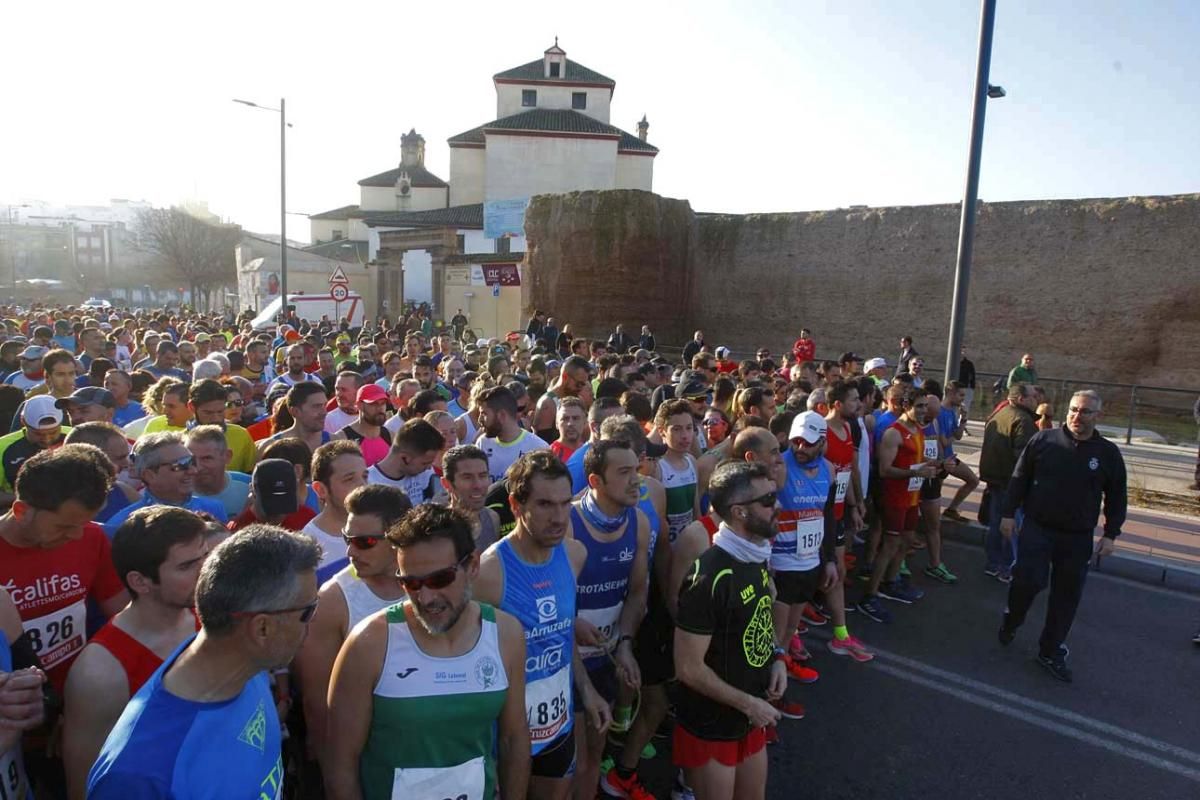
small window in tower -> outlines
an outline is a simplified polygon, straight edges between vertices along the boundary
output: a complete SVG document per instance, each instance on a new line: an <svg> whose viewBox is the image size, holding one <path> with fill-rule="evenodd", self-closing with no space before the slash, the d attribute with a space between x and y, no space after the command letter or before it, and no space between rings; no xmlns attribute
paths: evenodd
<svg viewBox="0 0 1200 800"><path fill-rule="evenodd" d="M536 107L537 103L537 94L536 90L522 90L522 107Z"/></svg>
<svg viewBox="0 0 1200 800"><path fill-rule="evenodd" d="M587 96L586 92L572 92L572 108L578 110L583 110L587 108Z"/></svg>
<svg viewBox="0 0 1200 800"><path fill-rule="evenodd" d="M560 63L556 62L551 62L549 66L550 70L550 77L556 78L561 76L561 67Z"/></svg>

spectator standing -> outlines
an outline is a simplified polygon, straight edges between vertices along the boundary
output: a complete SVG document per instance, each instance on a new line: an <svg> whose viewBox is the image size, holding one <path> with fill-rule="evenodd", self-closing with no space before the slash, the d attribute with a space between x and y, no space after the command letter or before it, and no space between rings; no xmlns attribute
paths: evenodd
<svg viewBox="0 0 1200 800"><path fill-rule="evenodd" d="M901 353L897 362L897 375L908 373L910 360L920 354L914 348L912 337L907 335L900 338Z"/></svg>
<svg viewBox="0 0 1200 800"><path fill-rule="evenodd" d="M969 418L973 406L977 376L974 363L968 359L965 346L962 346L958 381L963 388L963 400L962 407L965 417Z"/></svg>
<svg viewBox="0 0 1200 800"><path fill-rule="evenodd" d="M643 325L641 329L641 333L638 344L639 348L652 352L654 352L656 343L655 338L649 326Z"/></svg>
<svg viewBox="0 0 1200 800"><path fill-rule="evenodd" d="M799 337L793 344L792 351L798 363L802 363L815 360L815 342L812 338L810 329L802 328L800 332Z"/></svg>
<svg viewBox="0 0 1200 800"><path fill-rule="evenodd" d="M1034 356L1028 352L1022 355L1020 363L1011 370L1008 376L1007 385L1010 387L1017 383L1023 383L1033 385L1038 384L1038 378L1037 373L1034 367Z"/></svg>
<svg viewBox="0 0 1200 800"><path fill-rule="evenodd" d="M1015 543L1009 537L1001 538L1000 524L1009 483L1018 458L1028 442L1037 432L1035 412L1037 404L1035 392L1027 384L1017 383L1008 389L1009 403L990 418L986 426L980 456L980 477L987 485L990 497L989 528L985 541L987 559L986 574L1008 584L1012 579L1011 569L1016 557Z"/></svg>

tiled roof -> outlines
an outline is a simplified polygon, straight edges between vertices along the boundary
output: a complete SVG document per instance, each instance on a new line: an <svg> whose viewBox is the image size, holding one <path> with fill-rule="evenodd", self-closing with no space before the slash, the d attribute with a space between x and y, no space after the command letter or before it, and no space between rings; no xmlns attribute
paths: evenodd
<svg viewBox="0 0 1200 800"><path fill-rule="evenodd" d="M619 139L618 150L657 153L659 149L616 127L574 110L536 108L525 112L499 119L451 137L448 141L452 146L458 144L485 144L485 132L492 130L533 131L612 136Z"/></svg>
<svg viewBox="0 0 1200 800"><path fill-rule="evenodd" d="M429 171L423 166L399 166L395 168L358 181L358 185L372 187L391 187L395 186L401 172L407 172L410 179L411 186L417 188L444 188L449 186L446 182Z"/></svg>
<svg viewBox="0 0 1200 800"><path fill-rule="evenodd" d="M310 215L308 219L315 220L347 220L351 218L361 218L363 215L358 204L352 204L316 214Z"/></svg>
<svg viewBox="0 0 1200 800"><path fill-rule="evenodd" d="M414 212L388 212L368 213L364 223L370 227L449 227L483 229L483 205L480 203Z"/></svg>
<svg viewBox="0 0 1200 800"><path fill-rule="evenodd" d="M494 75L494 80L533 81L599 84L615 88L615 81L576 62L565 58L565 74L558 77L549 78L545 77L544 59L539 59L532 62L501 72Z"/></svg>
<svg viewBox="0 0 1200 800"><path fill-rule="evenodd" d="M367 241L355 241L342 239L312 245L302 248L307 252L313 253L327 258L350 263L365 263L368 259L369 254Z"/></svg>

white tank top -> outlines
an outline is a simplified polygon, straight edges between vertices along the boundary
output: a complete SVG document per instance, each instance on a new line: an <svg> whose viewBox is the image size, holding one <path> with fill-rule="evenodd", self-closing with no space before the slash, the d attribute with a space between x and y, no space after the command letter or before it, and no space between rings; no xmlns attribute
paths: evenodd
<svg viewBox="0 0 1200 800"><path fill-rule="evenodd" d="M358 578L352 564L338 572L332 579L341 589L347 604L349 619L347 630L351 630L365 618L398 602L400 598L390 599L381 598L372 591L366 582Z"/></svg>
<svg viewBox="0 0 1200 800"><path fill-rule="evenodd" d="M462 442L466 444L473 444L478 434L478 428L468 413L465 413L458 418L458 421L463 421L465 426L466 432Z"/></svg>

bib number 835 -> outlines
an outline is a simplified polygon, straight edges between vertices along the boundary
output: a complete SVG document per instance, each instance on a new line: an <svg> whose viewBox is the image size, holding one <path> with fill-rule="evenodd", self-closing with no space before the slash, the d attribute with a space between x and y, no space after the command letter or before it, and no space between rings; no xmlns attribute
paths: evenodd
<svg viewBox="0 0 1200 800"><path fill-rule="evenodd" d="M554 697L547 701L538 704L535 710L537 724L543 726L565 714L566 710L566 701L565 694L560 692L558 696Z"/></svg>

